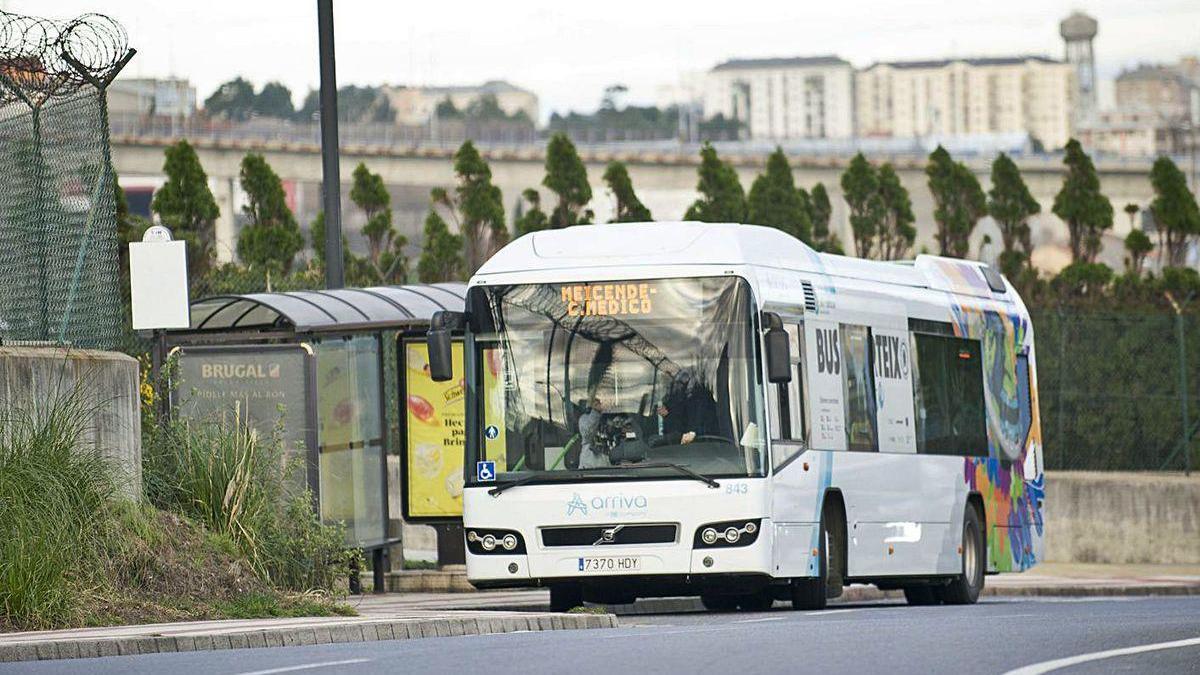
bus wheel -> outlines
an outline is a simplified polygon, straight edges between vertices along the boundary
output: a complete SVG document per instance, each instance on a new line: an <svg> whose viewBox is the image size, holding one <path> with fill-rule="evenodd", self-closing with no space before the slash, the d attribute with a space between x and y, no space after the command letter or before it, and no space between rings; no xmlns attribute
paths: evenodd
<svg viewBox="0 0 1200 675"><path fill-rule="evenodd" d="M826 521L826 513L823 509L820 525L818 557L818 576L792 579L790 586L790 593L793 610L820 610L825 608L829 594L829 551L831 543Z"/></svg>
<svg viewBox="0 0 1200 675"><path fill-rule="evenodd" d="M700 597L701 603L707 610L717 612L730 612L736 610L738 606L739 597L732 595L715 595L707 594Z"/></svg>
<svg viewBox="0 0 1200 675"><path fill-rule="evenodd" d="M583 592L582 585L577 583L568 583L564 584L555 584L550 586L550 610L553 612L566 612L583 604Z"/></svg>
<svg viewBox="0 0 1200 675"><path fill-rule="evenodd" d="M906 601L909 605L920 606L934 605L939 604L940 600L939 594L933 585L917 585L915 586L908 586L903 589Z"/></svg>
<svg viewBox="0 0 1200 675"><path fill-rule="evenodd" d="M962 541L962 573L954 577L948 585L938 588L937 593L945 604L972 604L976 602L983 588L985 567L986 549L983 537L981 520L975 508L968 505L964 519Z"/></svg>

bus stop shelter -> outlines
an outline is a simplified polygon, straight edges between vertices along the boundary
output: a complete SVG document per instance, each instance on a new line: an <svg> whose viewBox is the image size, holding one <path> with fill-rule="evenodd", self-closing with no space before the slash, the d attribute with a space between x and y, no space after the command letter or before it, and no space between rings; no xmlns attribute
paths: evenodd
<svg viewBox="0 0 1200 675"><path fill-rule="evenodd" d="M435 311L464 309L465 284L432 284L211 296L190 303L190 328L159 332L154 347L156 363L171 362L171 413L197 419L236 414L264 434L280 433L285 455L298 469L291 474L297 488L309 487L323 522L344 524L347 544L373 553L376 589L383 589L386 548L399 541L399 530L390 526L387 453L406 444L406 405L396 381L404 381L403 366L394 350L424 334ZM389 438L389 429L399 430L400 438Z"/></svg>

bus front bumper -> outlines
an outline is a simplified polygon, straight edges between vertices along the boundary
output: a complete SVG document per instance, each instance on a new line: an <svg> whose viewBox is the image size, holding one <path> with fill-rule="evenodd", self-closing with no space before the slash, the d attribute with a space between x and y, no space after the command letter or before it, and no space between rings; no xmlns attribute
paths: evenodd
<svg viewBox="0 0 1200 675"><path fill-rule="evenodd" d="M773 574L772 549L773 530L768 520L763 520L760 535L750 545L707 548L693 548L690 535L685 541L664 545L595 546L551 548L532 546L526 554L492 554L476 555L468 551L466 558L468 580L478 588L512 587L545 585L560 581L578 581L627 577L660 577L683 578L701 575L745 575L769 577ZM522 533L528 543L537 542L532 533Z"/></svg>

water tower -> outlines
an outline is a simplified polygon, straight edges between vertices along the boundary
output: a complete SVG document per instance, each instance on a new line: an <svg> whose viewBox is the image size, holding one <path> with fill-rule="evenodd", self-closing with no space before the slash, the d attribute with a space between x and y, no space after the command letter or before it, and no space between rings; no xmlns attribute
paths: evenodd
<svg viewBox="0 0 1200 675"><path fill-rule="evenodd" d="M1097 109L1096 73L1093 46L1093 41L1098 32L1098 22L1093 18L1081 12L1075 11L1060 23L1060 33L1065 43L1065 60L1074 66L1076 75L1075 92L1075 120L1077 124L1082 121L1091 119Z"/></svg>

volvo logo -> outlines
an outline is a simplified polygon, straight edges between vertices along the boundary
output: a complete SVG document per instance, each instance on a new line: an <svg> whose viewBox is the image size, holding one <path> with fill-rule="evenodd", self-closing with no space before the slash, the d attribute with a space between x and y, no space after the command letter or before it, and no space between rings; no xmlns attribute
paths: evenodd
<svg viewBox="0 0 1200 675"><path fill-rule="evenodd" d="M602 530L600 539L594 542L593 546L608 544L613 543L616 534L624 528L624 525L619 525Z"/></svg>

